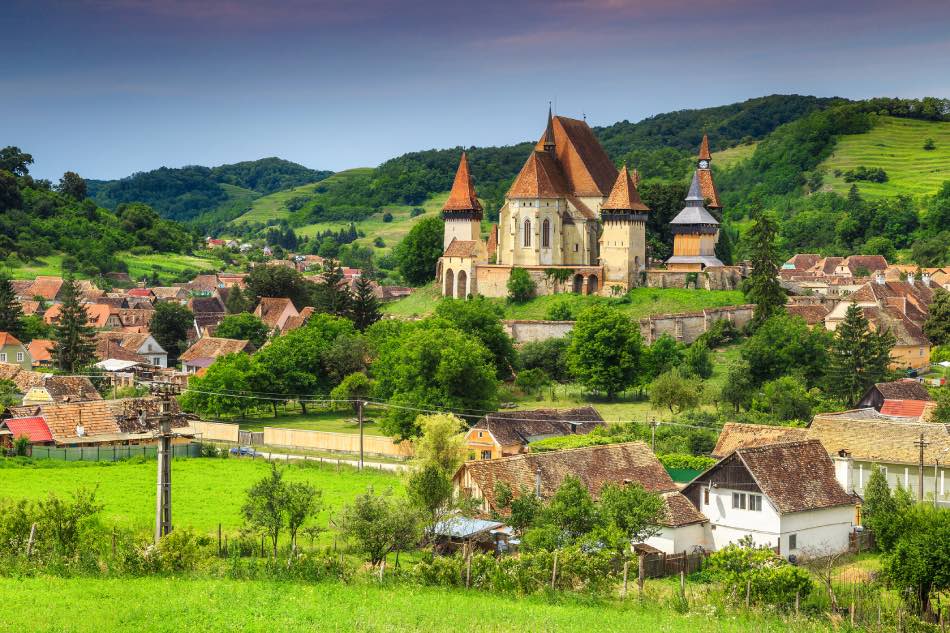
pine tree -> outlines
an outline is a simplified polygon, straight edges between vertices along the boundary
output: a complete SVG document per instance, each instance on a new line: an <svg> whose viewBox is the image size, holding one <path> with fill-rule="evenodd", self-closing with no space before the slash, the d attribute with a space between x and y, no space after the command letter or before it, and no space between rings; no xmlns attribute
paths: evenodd
<svg viewBox="0 0 950 633"><path fill-rule="evenodd" d="M368 278L361 276L356 280L352 304L352 319L358 330L363 331L382 317L379 309L379 305L374 293L373 285Z"/></svg>
<svg viewBox="0 0 950 633"><path fill-rule="evenodd" d="M244 312L248 312L248 302L243 293L237 284L234 284L229 290L225 304L225 306L229 314L236 314Z"/></svg>
<svg viewBox="0 0 950 633"><path fill-rule="evenodd" d="M853 303L848 309L844 320L836 329L830 352L828 391L850 404L854 404L872 384L886 380L889 373L890 353L895 343L894 336L889 332L872 332L869 323L860 307Z"/></svg>
<svg viewBox="0 0 950 633"><path fill-rule="evenodd" d="M344 279L344 273L338 263L333 260L327 260L324 264L325 271L320 282L316 284L314 307L318 311L350 319L353 297Z"/></svg>
<svg viewBox="0 0 950 633"><path fill-rule="evenodd" d="M67 276L63 282L59 317L53 327L53 344L51 355L54 363L61 370L72 373L90 365L96 360L93 328L89 325L87 312L80 299L81 295L78 284L71 276Z"/></svg>
<svg viewBox="0 0 950 633"><path fill-rule="evenodd" d="M23 333L22 311L19 303L16 298L15 292L9 278L5 276L0 276L0 332L6 332L17 338L21 337Z"/></svg>
<svg viewBox="0 0 950 633"><path fill-rule="evenodd" d="M786 300L785 294L778 280L779 261L775 243L777 231L775 220L768 213L759 213L747 236L750 243L751 262L753 269L746 283L745 294L748 301L755 304L754 317L754 325L760 324L775 314L783 311Z"/></svg>

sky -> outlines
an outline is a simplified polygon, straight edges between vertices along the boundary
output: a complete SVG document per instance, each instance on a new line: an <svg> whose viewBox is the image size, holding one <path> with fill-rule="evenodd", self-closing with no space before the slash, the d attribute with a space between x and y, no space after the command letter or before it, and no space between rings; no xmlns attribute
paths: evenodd
<svg viewBox="0 0 950 633"><path fill-rule="evenodd" d="M720 105L778 92L859 98L874 96L950 97L950 4L945 0L429 0L411 2L392 0L4 0L0 18L0 54L6 61L0 77L0 146L15 145L34 156L33 176L55 180L67 169L93 179L111 179L162 166L215 165L276 155L319 170L371 166L408 151L459 146L508 144L539 137L550 100L558 114L586 118L592 126L637 120L667 111Z"/></svg>

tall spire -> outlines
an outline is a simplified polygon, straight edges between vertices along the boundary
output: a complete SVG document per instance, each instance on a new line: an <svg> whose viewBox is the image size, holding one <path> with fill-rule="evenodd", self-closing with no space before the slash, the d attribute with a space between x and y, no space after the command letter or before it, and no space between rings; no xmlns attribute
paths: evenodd
<svg viewBox="0 0 950 633"><path fill-rule="evenodd" d="M555 139L553 129L553 116L550 101L549 103L549 110L548 114L547 125L543 142L544 151L553 153L555 149Z"/></svg>
<svg viewBox="0 0 950 633"><path fill-rule="evenodd" d="M471 177L466 153L463 151L450 194L443 207L443 212L472 212L481 215L482 207L478 199Z"/></svg>
<svg viewBox="0 0 950 633"><path fill-rule="evenodd" d="M699 151L698 159L707 161L711 160L711 156L709 148L709 143L707 134L704 132Z"/></svg>

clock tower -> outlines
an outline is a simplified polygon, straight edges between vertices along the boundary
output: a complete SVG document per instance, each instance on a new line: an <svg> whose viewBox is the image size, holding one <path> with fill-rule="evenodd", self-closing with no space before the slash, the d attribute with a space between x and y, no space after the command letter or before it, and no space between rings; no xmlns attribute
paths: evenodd
<svg viewBox="0 0 950 633"><path fill-rule="evenodd" d="M704 133L697 158L697 173L702 196L707 202L704 207L717 213L721 213L722 207L713 179L711 168L711 153L710 153L708 136Z"/></svg>

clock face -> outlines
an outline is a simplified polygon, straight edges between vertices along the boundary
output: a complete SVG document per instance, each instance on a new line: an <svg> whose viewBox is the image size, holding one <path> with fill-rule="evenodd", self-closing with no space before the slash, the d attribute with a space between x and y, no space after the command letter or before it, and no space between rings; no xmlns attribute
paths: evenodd
<svg viewBox="0 0 950 633"><path fill-rule="evenodd" d="M699 167L702 169L708 169L709 165L709 161L707 160L703 160L699 161Z"/></svg>

